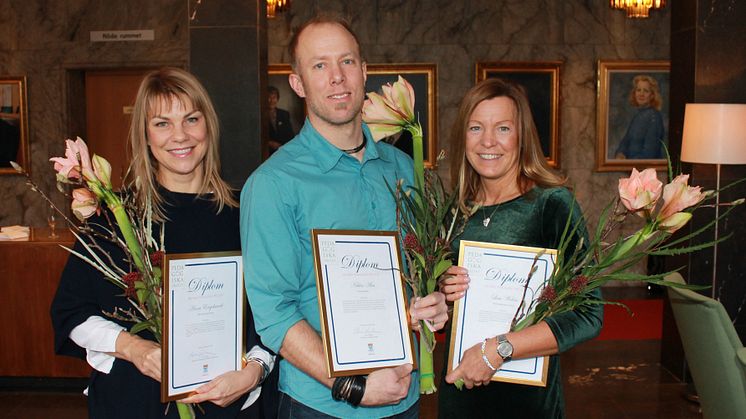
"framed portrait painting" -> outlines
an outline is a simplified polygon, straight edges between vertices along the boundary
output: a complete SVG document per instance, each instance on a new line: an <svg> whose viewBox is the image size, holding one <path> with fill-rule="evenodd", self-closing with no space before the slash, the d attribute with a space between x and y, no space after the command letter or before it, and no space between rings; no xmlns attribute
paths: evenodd
<svg viewBox="0 0 746 419"><path fill-rule="evenodd" d="M268 86L267 90L268 108L270 115L268 119L266 142L263 146L265 159L278 148L294 137L301 129L306 116L305 101L294 92L289 84L288 77L292 71L290 64L269 64L268 69Z"/></svg>
<svg viewBox="0 0 746 419"><path fill-rule="evenodd" d="M437 94L436 87L437 73L435 64L375 64L367 63L367 71L366 92L381 92L381 86L397 81L399 75L405 78L415 89L415 113L418 117L423 128L423 157L426 167L435 167L437 157ZM297 133L303 125L306 115L305 101L296 95L289 85L288 76L292 71L290 64L271 64L268 68L268 93L276 91L279 97L276 101L269 93L270 113L275 105L276 121L270 120L268 132L267 156ZM412 137L407 131L383 140L391 143L412 157ZM291 126L292 136L287 128L283 135L282 124ZM289 115L289 122L282 122L285 115Z"/></svg>
<svg viewBox="0 0 746 419"><path fill-rule="evenodd" d="M670 66L668 61L612 61L600 60L598 66L598 78L596 171L627 171L634 167L653 167L662 168L666 166L665 148L668 143L669 120Z"/></svg>
<svg viewBox="0 0 746 419"><path fill-rule="evenodd" d="M373 92L382 93L381 87L387 83L397 82L399 74L412 85L415 93L415 102L414 111L423 128L423 159L426 167L435 167L437 163L438 146L437 135L437 68L435 64L424 63L410 64L375 64L367 63L367 71L366 92ZM411 135L407 132L403 132L383 140L390 142L409 155L413 156Z"/></svg>
<svg viewBox="0 0 746 419"><path fill-rule="evenodd" d="M15 161L29 173L31 168L29 153L28 117L26 95L26 77L4 77L0 76L0 174L17 174L9 162Z"/></svg>
<svg viewBox="0 0 746 419"><path fill-rule="evenodd" d="M560 160L559 97L560 97L559 84L561 62L478 62L476 68L476 82L492 77L504 79L521 85L525 89L537 129L543 153L551 167L558 168Z"/></svg>

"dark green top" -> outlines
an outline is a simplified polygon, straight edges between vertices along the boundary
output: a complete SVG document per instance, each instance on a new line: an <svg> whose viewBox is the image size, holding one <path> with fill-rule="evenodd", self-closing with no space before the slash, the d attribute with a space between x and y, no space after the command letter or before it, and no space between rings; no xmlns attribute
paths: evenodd
<svg viewBox="0 0 746 419"><path fill-rule="evenodd" d="M573 223L582 217L582 212L572 194L565 188L543 188L535 187L524 195L500 204L479 209L468 222L463 233L454 243L454 248L458 251L460 239L556 249L572 209ZM481 418L485 417L516 418L565 418L559 355L550 356L547 387L538 387L498 382L492 382L487 386L460 391L443 380L439 389L439 418ZM546 321L556 338L561 352L598 335L602 326L603 310L601 304L592 310L568 312L550 317ZM488 216L491 220L487 227L482 224ZM584 227L581 235L588 237ZM572 242L569 248L575 248ZM600 290L596 296L600 298Z"/></svg>

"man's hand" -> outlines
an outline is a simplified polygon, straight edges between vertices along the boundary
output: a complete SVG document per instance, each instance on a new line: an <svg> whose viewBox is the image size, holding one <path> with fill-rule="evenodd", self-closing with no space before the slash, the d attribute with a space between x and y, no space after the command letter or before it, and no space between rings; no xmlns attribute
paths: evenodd
<svg viewBox="0 0 746 419"><path fill-rule="evenodd" d="M374 371L367 377L364 396L360 404L366 406L374 406L395 404L407 396L411 380L412 364L406 364L397 367L387 368Z"/></svg>
<svg viewBox="0 0 746 419"><path fill-rule="evenodd" d="M468 288L468 284L470 280L467 269L459 266L451 266L442 277L439 283L440 291L445 294L447 302L452 302L461 298L465 295L465 292Z"/></svg>
<svg viewBox="0 0 746 419"><path fill-rule="evenodd" d="M432 326L432 331L442 329L448 320L448 309L445 296L440 292L436 291L425 297L412 299L410 303L410 323L413 329L419 330L420 320L424 320Z"/></svg>
<svg viewBox="0 0 746 419"><path fill-rule="evenodd" d="M155 342L141 338L137 335L133 335L125 331L119 333L116 342L116 353L113 355L133 363L141 373L159 382L161 381L161 347Z"/></svg>

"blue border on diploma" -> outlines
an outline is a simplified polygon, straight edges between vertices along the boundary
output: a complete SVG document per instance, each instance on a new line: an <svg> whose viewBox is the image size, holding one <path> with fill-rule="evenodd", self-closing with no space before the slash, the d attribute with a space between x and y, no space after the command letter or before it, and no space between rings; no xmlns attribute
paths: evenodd
<svg viewBox="0 0 746 419"><path fill-rule="evenodd" d="M175 345L173 336L171 336L169 348L170 356L169 358L170 362L169 368L171 373L170 388L173 390L178 390L182 388L206 383L211 380L200 381L179 386L174 386L174 372L175 370L173 362ZM185 264L185 267L226 264L232 264L235 266L236 288L237 290L242 289L242 281L240 281L238 273L238 263L235 261L226 261L224 262L215 262L199 263ZM171 331L174 331L174 324L175 312L174 307L175 305L174 290L171 290L171 310L172 314L171 319ZM233 347L236 348L238 336L234 332L234 342ZM234 368L238 367L236 359L237 359L235 349L234 351ZM235 304L236 317L239 315L238 310L240 304Z"/></svg>
<svg viewBox="0 0 746 419"><path fill-rule="evenodd" d="M335 356L338 365L349 365L386 362L398 360L402 360L406 358L406 353L403 335L401 331L401 326L398 327L400 337L402 356L398 358L392 358L352 362L339 362L339 355L337 351L337 339L334 326L334 317L333 306L331 303L331 299L328 269L328 265L324 265L324 274L326 283L327 297L329 304L332 338L334 340ZM395 273L398 272L392 267L394 266L393 255L390 243L386 242L356 241L335 241L335 243L354 244L377 244L387 246L391 269L390 268L392 283L396 292L397 285ZM397 298L396 310L397 308L397 318L400 318L401 309Z"/></svg>
<svg viewBox="0 0 746 419"><path fill-rule="evenodd" d="M483 251L483 256L490 256L508 258L529 260L533 263L534 257L518 256L514 256L503 254L489 253L495 250ZM534 362L533 371L529 372L517 370L505 369L501 368L500 371L513 373L517 374L532 375L536 374L538 362L535 358ZM548 278L548 262L542 258L537 260L537 271L543 267L538 264L543 265L544 278ZM463 352L463 340L464 336L461 332L461 339L459 340L457 353L458 355L458 363L460 364ZM469 293L467 292L463 298L462 303L464 305L463 312L466 313L466 306ZM462 315L460 321L461 330L463 331L465 320L465 316ZM510 363L506 364L510 366Z"/></svg>

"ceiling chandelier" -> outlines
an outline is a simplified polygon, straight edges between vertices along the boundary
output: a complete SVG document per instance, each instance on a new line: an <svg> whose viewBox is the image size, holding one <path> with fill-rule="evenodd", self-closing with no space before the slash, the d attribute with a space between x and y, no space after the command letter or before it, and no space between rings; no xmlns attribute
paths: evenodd
<svg viewBox="0 0 746 419"><path fill-rule="evenodd" d="M666 0L610 0L610 8L616 9L625 10L628 18L648 18L650 9L660 9L665 8Z"/></svg>
<svg viewBox="0 0 746 419"><path fill-rule="evenodd" d="M266 0L267 8L267 18L275 18L276 14L284 12L290 8L290 0Z"/></svg>

